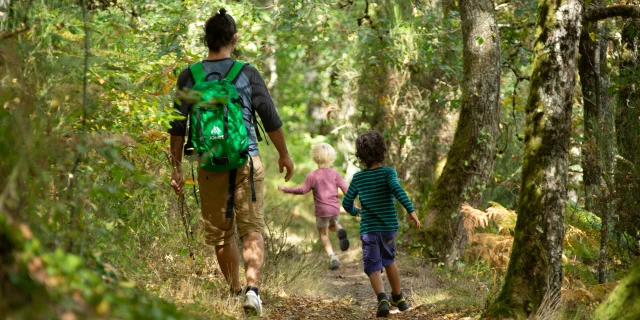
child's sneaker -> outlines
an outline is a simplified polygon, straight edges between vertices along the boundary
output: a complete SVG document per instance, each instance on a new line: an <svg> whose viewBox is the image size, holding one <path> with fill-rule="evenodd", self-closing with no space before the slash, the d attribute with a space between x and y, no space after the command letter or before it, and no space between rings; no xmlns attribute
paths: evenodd
<svg viewBox="0 0 640 320"><path fill-rule="evenodd" d="M257 293L249 287L244 298L243 306L245 313L249 316L261 316L262 310L261 304L261 300Z"/></svg>
<svg viewBox="0 0 640 320"><path fill-rule="evenodd" d="M330 266L330 270L335 270L339 268L339 262L335 253L330 255L331 262Z"/></svg>
<svg viewBox="0 0 640 320"><path fill-rule="evenodd" d="M399 295L396 295L392 293L392 298L391 305L398 308L400 311L404 311L408 309L409 307L401 292Z"/></svg>
<svg viewBox="0 0 640 320"><path fill-rule="evenodd" d="M343 251L345 251L349 249L350 244L348 239L346 230L342 228L339 228L337 232L339 240L340 249Z"/></svg>
<svg viewBox="0 0 640 320"><path fill-rule="evenodd" d="M378 294L377 299L378 297L378 303L376 317L386 317L388 316L390 311L390 307L387 295L383 291L383 293Z"/></svg>

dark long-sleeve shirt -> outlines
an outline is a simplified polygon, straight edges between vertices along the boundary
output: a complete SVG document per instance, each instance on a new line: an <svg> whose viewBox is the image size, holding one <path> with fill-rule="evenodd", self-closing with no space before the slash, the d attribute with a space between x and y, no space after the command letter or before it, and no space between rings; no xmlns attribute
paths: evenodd
<svg viewBox="0 0 640 320"><path fill-rule="evenodd" d="M394 198L398 200L401 204L409 213L415 210L409 198L397 179L397 172L392 168L382 166L374 169L367 169L355 174L344 199L342 203L345 210L355 217L359 212L361 216L360 227L360 233L364 234L372 232L391 232L396 231L399 227L397 216L397 211L395 207ZM354 206L355 198L359 196L362 207L360 211Z"/></svg>

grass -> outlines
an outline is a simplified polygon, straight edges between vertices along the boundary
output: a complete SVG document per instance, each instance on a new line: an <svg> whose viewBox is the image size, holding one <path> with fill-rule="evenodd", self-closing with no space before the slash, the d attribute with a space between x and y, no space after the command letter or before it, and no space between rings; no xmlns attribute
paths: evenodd
<svg viewBox="0 0 640 320"><path fill-rule="evenodd" d="M196 237L192 244L195 260L189 258L185 233L178 211L178 205L172 190L166 188L166 200L169 204L166 222L162 224L162 231L153 239L144 243L137 243L137 249L132 252L117 252L108 254L119 272L136 282L138 286L176 303L180 307L203 314L221 314L230 318L243 317L240 299L229 296L228 286L219 269L213 248L205 245L204 232L199 223L195 231ZM262 276L261 295L267 301L294 294L313 295L326 291L321 281L325 270L326 255L317 242L317 232L313 210L313 199L312 195L294 196L280 194L277 190L277 183L283 183L283 174L279 174L277 166L277 154L274 148L261 146L261 152L267 170L266 189L266 219L269 226L265 232L265 263ZM190 187L187 194L192 216L200 213L196 205ZM357 223L345 221L351 236L357 235ZM294 176L295 181L302 182L307 173L300 170ZM244 283L244 270L242 264L239 272ZM336 250L338 246L336 237L332 236L332 241ZM272 311L266 303L265 308L266 315ZM311 167L310 162L297 167Z"/></svg>
<svg viewBox="0 0 640 320"><path fill-rule="evenodd" d="M139 258L133 269L127 271L128 277L142 287L168 300L173 301L180 306L204 314L214 311L232 318L242 317L242 309L240 305L240 299L229 296L229 288L219 269L213 248L204 244L204 235L201 229L196 229L196 238L193 244L195 260L190 259L186 249L187 244L182 223L176 218L171 218L166 238L155 240ZM311 240L303 238L300 246L288 241L289 230L286 215L277 209L270 210L272 220L265 234L266 245L265 262L262 278L261 295L267 299L295 294L312 294L318 291L323 291L321 278L324 272L324 254L312 250ZM244 270L241 264L240 273L242 283L244 280ZM264 311L270 311L267 305ZM284 225L278 223L284 221Z"/></svg>
<svg viewBox="0 0 640 320"><path fill-rule="evenodd" d="M486 303L489 292L487 285L484 281L478 281L472 276L457 272L451 272L435 267L424 267L427 263L418 259L412 259L406 258L405 264L410 267L413 274L411 294L414 305L428 308L436 313L445 312L458 312L467 313L470 315L478 315Z"/></svg>

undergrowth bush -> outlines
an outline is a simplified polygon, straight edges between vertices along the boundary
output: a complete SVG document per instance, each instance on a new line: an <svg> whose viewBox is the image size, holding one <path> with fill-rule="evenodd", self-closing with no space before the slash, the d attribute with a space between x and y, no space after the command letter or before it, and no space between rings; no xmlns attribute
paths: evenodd
<svg viewBox="0 0 640 320"><path fill-rule="evenodd" d="M59 319L91 318L148 319L168 319L199 318L197 314L190 313L184 310L179 311L173 303L146 294L137 289L135 283L120 277L97 256L83 257L67 253L60 249L50 252L45 250L26 225L13 222L6 214L0 213L0 222L0 316L17 319Z"/></svg>
<svg viewBox="0 0 640 320"><path fill-rule="evenodd" d="M289 236L290 228L294 215L281 211L279 207L275 207L269 210L267 225L265 232L265 261L263 275L263 282L265 287L276 293L288 293L310 291L318 290L321 282L319 279L326 269L324 262L324 257L310 250L305 250L305 247L292 243Z"/></svg>

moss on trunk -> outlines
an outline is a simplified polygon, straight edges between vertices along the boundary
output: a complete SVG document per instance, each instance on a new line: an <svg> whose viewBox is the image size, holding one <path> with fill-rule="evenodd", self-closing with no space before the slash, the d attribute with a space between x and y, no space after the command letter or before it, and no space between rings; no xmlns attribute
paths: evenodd
<svg viewBox="0 0 640 320"><path fill-rule="evenodd" d="M493 302L485 313L486 317L525 317L537 310L546 295L559 295L562 278L562 253L564 233L563 223L566 205L568 160L572 110L575 85L575 75L582 10L582 0L564 0L560 1L540 0L537 34L534 50L530 92L526 110L525 145L524 151L521 190L519 194L517 210L518 215L512 252L503 287L497 299Z"/></svg>
<svg viewBox="0 0 640 320"><path fill-rule="evenodd" d="M620 282L604 303L597 308L595 315L595 320L605 320L610 319L625 320L640 319L640 263L637 263L628 276Z"/></svg>

